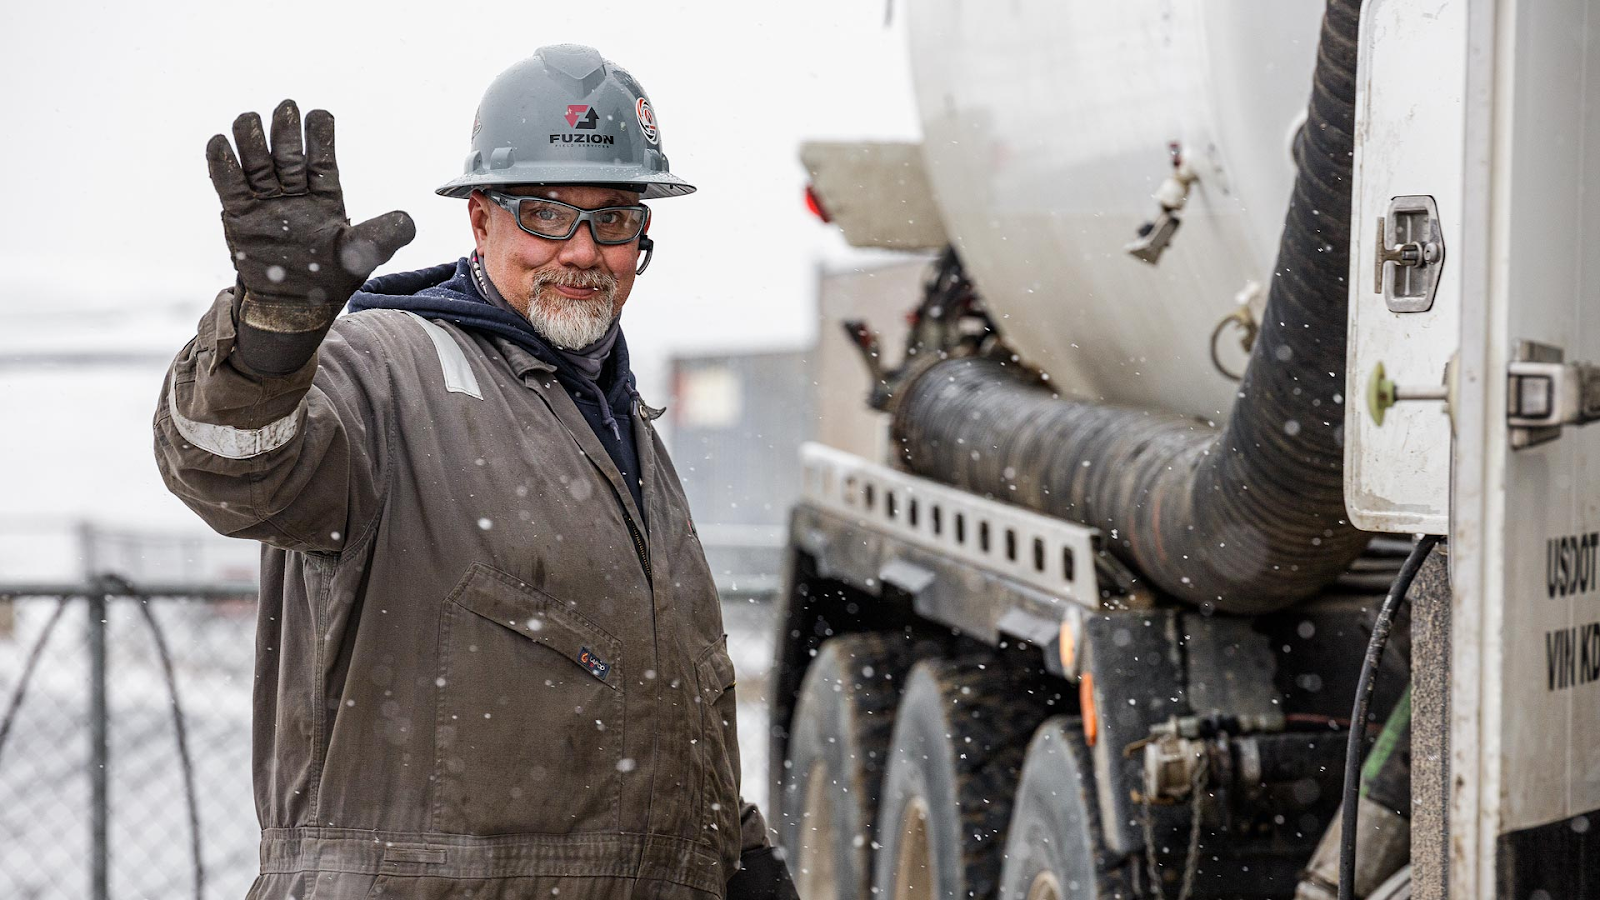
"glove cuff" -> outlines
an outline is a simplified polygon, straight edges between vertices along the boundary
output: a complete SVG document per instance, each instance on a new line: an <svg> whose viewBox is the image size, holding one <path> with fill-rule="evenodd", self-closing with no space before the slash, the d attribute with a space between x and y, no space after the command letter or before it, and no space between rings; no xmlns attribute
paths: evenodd
<svg viewBox="0 0 1600 900"><path fill-rule="evenodd" d="M235 310L236 322L242 328L247 327L258 331L284 335L326 331L346 303L314 303L296 299L264 298L240 289L236 293L243 298Z"/></svg>
<svg viewBox="0 0 1600 900"><path fill-rule="evenodd" d="M236 332L234 352L247 368L262 375L282 376L294 373L311 360L344 304L309 304L303 301L259 298L246 292L241 286L235 288L235 296L244 298L235 302L233 311Z"/></svg>

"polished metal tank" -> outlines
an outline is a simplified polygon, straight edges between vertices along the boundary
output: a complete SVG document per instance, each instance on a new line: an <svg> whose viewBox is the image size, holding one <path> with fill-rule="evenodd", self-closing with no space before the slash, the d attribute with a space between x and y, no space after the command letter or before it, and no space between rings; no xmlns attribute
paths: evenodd
<svg viewBox="0 0 1600 900"><path fill-rule="evenodd" d="M1290 147L1309 92L1323 4L1314 0L919 0L906 13L926 167L945 226L1003 333L1028 363L1044 370L1063 395L1197 415L1220 423L1233 404L1234 385L1211 364L1210 335L1251 285L1267 286L1295 172ZM1172 171L1172 144L1195 176L1172 244L1154 267L1125 252L1138 227L1160 211L1152 196ZM1232 350L1224 359L1242 362L1236 338Z"/></svg>

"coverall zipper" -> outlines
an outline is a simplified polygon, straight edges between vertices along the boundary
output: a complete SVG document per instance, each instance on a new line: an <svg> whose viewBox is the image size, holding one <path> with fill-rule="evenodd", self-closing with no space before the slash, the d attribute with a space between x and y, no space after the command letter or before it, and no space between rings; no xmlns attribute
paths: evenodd
<svg viewBox="0 0 1600 900"><path fill-rule="evenodd" d="M646 544L635 523L624 507L623 512L623 517L628 527L637 554L641 563L648 582L653 582L652 568Z"/></svg>
<svg viewBox="0 0 1600 900"><path fill-rule="evenodd" d="M647 545L640 530L628 510L627 505L614 485L602 474L603 479L609 486L623 518L627 526L633 546L647 580L653 587L653 572ZM591 463L598 469L598 464L591 459ZM654 611L652 607L652 621L654 618Z"/></svg>

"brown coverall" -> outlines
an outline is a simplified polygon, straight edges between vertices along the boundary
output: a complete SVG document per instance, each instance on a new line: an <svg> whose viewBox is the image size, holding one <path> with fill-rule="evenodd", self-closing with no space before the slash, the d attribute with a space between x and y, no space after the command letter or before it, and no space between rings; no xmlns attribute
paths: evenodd
<svg viewBox="0 0 1600 900"><path fill-rule="evenodd" d="M311 363L287 377L260 377L234 361L230 291L222 293L170 370L155 418L156 455L167 486L220 533L263 541L253 732L255 800L262 829L261 872L249 898L664 898L720 897L744 850L768 843L759 812L740 803L734 681L716 592L676 474L649 419L633 413L648 520L643 520L607 454L548 366L513 343L390 309L341 317Z"/></svg>

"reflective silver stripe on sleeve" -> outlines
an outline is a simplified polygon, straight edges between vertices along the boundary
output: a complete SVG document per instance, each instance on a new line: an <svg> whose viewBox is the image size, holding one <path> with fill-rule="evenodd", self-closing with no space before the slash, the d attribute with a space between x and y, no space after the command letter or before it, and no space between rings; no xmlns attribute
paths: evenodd
<svg viewBox="0 0 1600 900"><path fill-rule="evenodd" d="M419 323L432 341L439 359L447 391L466 394L481 400L482 396L476 377L458 343L446 330L414 313L406 313Z"/></svg>
<svg viewBox="0 0 1600 900"><path fill-rule="evenodd" d="M288 415L259 428L249 429L205 423L184 417L177 408L175 385L169 380L167 395L171 419L178 432L191 444L214 455L230 459L248 459L271 451L283 446L297 434L299 418L306 405L305 399Z"/></svg>

